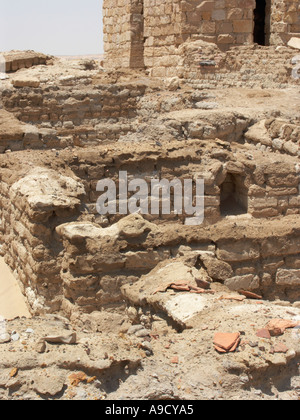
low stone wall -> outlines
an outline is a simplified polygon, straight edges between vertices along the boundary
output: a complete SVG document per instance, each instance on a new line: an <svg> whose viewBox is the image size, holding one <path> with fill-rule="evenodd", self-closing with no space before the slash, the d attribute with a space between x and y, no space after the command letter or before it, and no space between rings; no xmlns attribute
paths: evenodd
<svg viewBox="0 0 300 420"><path fill-rule="evenodd" d="M33 66L40 65L45 65L51 58L50 56L32 51L11 51L3 54L6 64L6 72L15 72L20 69L29 68Z"/></svg>
<svg viewBox="0 0 300 420"><path fill-rule="evenodd" d="M36 139L27 138L27 143L35 148L58 148L70 146L97 143L106 140L117 140L120 134L126 134L130 129L129 120L137 116L137 101L144 93L146 87L141 84L130 84L86 86L82 85L66 86L62 84L59 89L52 89L46 85L35 88L26 87L6 89L2 93L2 100L4 108L10 112L22 122L32 124L39 129ZM118 127L113 126L118 122ZM19 149L14 150L23 149L21 144Z"/></svg>
<svg viewBox="0 0 300 420"><path fill-rule="evenodd" d="M148 273L162 261L170 260L170 266L175 257L185 255L194 258L194 266L199 268L199 280L204 268L210 281L222 282L232 290L245 290L263 293L264 297L273 299L277 298L299 300L300 269L299 222L293 230L287 225L296 223L296 219L288 218L284 229L274 222L266 222L263 230L258 223L242 223L238 226L233 222L220 223L213 229L193 229L186 227L164 225L158 230L157 226L146 221L140 215L131 215L109 228L102 229L93 224L81 223L66 224L58 227L57 232L61 236L65 250L62 268L62 277L64 292L63 309L70 314L76 307L85 312L122 305L121 287L125 284L137 282L142 274Z"/></svg>

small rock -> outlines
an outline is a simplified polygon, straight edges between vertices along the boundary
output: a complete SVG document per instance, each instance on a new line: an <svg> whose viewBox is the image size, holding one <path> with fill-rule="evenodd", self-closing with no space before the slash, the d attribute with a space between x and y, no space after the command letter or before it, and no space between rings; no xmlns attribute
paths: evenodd
<svg viewBox="0 0 300 420"><path fill-rule="evenodd" d="M138 313L136 309L137 308L131 307L130 306L127 310L127 314L130 320L133 322L137 319L138 315Z"/></svg>
<svg viewBox="0 0 300 420"><path fill-rule="evenodd" d="M20 335L19 334L15 332L15 334L14 332L11 336L11 340L15 342L19 340L20 339Z"/></svg>
<svg viewBox="0 0 300 420"><path fill-rule="evenodd" d="M250 381L248 376L247 375L243 375L241 376L240 377L240 382L243 384L249 383L249 381Z"/></svg>
<svg viewBox="0 0 300 420"><path fill-rule="evenodd" d="M11 336L7 333L3 333L5 334L1 334L0 337L0 344L4 344L10 342L11 340Z"/></svg>
<svg viewBox="0 0 300 420"><path fill-rule="evenodd" d="M142 329L140 330L135 333L136 337L143 338L141 337L146 337L150 335L150 331L146 329Z"/></svg>
<svg viewBox="0 0 300 420"><path fill-rule="evenodd" d="M36 351L41 354L42 352L43 354L46 350L46 344L45 340L41 339L41 341L40 339L36 345Z"/></svg>
<svg viewBox="0 0 300 420"><path fill-rule="evenodd" d="M52 372L47 371L43 372L34 377L34 381L33 388L38 394L54 396L61 392L64 386L65 382L65 374L58 374L54 371Z"/></svg>
<svg viewBox="0 0 300 420"><path fill-rule="evenodd" d="M141 324L137 325L134 325L128 329L127 333L130 335L136 334L136 332L137 332L144 329L143 325L139 325Z"/></svg>
<svg viewBox="0 0 300 420"><path fill-rule="evenodd" d="M17 368L13 368L11 371L9 376L12 378L16 376L17 376L18 372L18 369Z"/></svg>
<svg viewBox="0 0 300 420"><path fill-rule="evenodd" d="M141 346L143 349L147 351L151 354L153 353L153 349L150 343L149 343L145 341L145 342L142 343Z"/></svg>
<svg viewBox="0 0 300 420"><path fill-rule="evenodd" d="M86 381L88 379L86 374L83 372L77 372L79 373L74 373L69 376L69 380L71 385L74 386L78 386L79 384L80 383Z"/></svg>

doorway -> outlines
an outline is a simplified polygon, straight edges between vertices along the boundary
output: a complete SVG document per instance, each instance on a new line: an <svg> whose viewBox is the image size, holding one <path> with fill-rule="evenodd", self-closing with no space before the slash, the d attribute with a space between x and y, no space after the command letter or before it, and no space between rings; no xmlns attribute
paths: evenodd
<svg viewBox="0 0 300 420"><path fill-rule="evenodd" d="M256 0L256 7L254 10L254 34L253 32L254 43L257 43L259 45L265 46L269 45L270 31L271 6L271 0Z"/></svg>

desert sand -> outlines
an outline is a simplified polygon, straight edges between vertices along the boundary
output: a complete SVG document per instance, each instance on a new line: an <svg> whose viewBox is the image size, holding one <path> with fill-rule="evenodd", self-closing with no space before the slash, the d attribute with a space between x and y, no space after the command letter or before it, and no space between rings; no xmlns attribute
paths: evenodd
<svg viewBox="0 0 300 420"><path fill-rule="evenodd" d="M30 317L30 314L26 305L25 299L21 292L16 280L13 275L13 274L2 258L0 258L0 316L10 320L19 316L20 317L24 316L26 317Z"/></svg>

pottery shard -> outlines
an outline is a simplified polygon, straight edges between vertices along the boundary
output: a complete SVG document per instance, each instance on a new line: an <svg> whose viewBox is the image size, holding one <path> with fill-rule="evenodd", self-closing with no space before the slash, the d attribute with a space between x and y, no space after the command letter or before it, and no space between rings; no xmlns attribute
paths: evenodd
<svg viewBox="0 0 300 420"><path fill-rule="evenodd" d="M278 343L272 348L272 352L277 353L287 353L289 349L288 348L284 343Z"/></svg>
<svg viewBox="0 0 300 420"><path fill-rule="evenodd" d="M256 332L256 336L260 338L271 339L271 335L268 329L266 328L259 330Z"/></svg>
<svg viewBox="0 0 300 420"><path fill-rule="evenodd" d="M240 341L240 333L216 333L214 339L214 345L216 350L223 353L231 352L235 351Z"/></svg>
<svg viewBox="0 0 300 420"><path fill-rule="evenodd" d="M266 327L271 335L272 336L279 336L284 334L285 330L290 328L294 328L299 325L299 322L296 322L291 320L277 319L273 319L268 323L267 327Z"/></svg>

